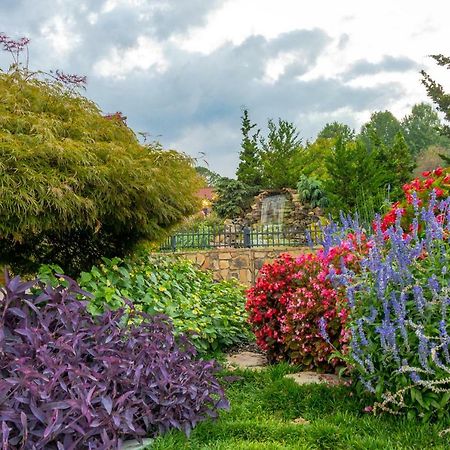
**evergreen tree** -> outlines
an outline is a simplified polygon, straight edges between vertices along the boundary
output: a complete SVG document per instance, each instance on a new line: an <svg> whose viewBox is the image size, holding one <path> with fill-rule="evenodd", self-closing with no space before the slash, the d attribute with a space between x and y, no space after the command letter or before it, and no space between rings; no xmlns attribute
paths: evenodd
<svg viewBox="0 0 450 450"><path fill-rule="evenodd" d="M411 179L413 170L416 166L413 156L402 133L398 132L394 139L393 145L390 147L382 145L375 150L379 153L377 157L380 167L383 167L387 175L386 180L390 187L391 194L395 200L396 197L401 195L403 184L407 182Z"/></svg>
<svg viewBox="0 0 450 450"><path fill-rule="evenodd" d="M294 156L301 150L301 139L297 130L294 124L285 120L279 119L277 124L272 120L268 120L268 134L267 139L261 138L260 140L262 148L261 153L261 158L263 173L263 182L266 187L274 189L288 187L295 187L298 180L291 177L291 167Z"/></svg>
<svg viewBox="0 0 450 450"><path fill-rule="evenodd" d="M248 111L246 108L243 113L241 130L242 134L241 153L240 151L239 160L240 160L236 174L238 180L245 184L253 186L260 186L262 182L261 165L260 150L258 147L258 137L261 130L257 130L252 136L251 133L256 126L256 124L252 124L249 118Z"/></svg>
<svg viewBox="0 0 450 450"><path fill-rule="evenodd" d="M363 204L369 203L374 211L379 209L384 199L384 193L389 183L389 177L385 168L379 161L379 153L368 149L362 140L346 141L339 137L332 153L326 159L326 165L329 177L325 184L329 199L332 212L337 213L341 211L354 213Z"/></svg>

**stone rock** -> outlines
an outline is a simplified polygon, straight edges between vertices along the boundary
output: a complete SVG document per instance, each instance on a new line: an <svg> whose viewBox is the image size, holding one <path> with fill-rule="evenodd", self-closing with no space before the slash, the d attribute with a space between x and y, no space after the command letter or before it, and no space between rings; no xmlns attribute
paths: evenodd
<svg viewBox="0 0 450 450"><path fill-rule="evenodd" d="M120 450L142 450L150 448L149 446L153 443L154 439L148 438L142 440L142 444L137 441L138 440L133 440L125 441L121 447L120 446Z"/></svg>
<svg viewBox="0 0 450 450"><path fill-rule="evenodd" d="M267 364L267 360L265 356L261 354L253 352L248 351L244 351L234 355L228 355L226 359L227 366L231 366L237 368L242 369L259 370L264 368Z"/></svg>
<svg viewBox="0 0 450 450"><path fill-rule="evenodd" d="M242 256L239 256L231 260L230 268L235 269L240 269L244 268L248 266L248 259Z"/></svg>
<svg viewBox="0 0 450 450"><path fill-rule="evenodd" d="M308 371L285 375L286 378L290 378L295 382L300 385L309 384L322 384L324 383L330 385L339 385L344 383L344 381L336 375L330 374L324 374Z"/></svg>
<svg viewBox="0 0 450 450"><path fill-rule="evenodd" d="M307 420L301 417L298 417L292 421L292 423L302 425L307 425L311 423Z"/></svg>

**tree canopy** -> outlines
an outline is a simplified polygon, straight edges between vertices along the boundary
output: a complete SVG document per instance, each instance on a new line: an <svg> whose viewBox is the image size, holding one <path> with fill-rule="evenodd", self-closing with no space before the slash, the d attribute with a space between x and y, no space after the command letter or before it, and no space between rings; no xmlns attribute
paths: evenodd
<svg viewBox="0 0 450 450"><path fill-rule="evenodd" d="M174 151L165 151L158 147L141 145L135 135L118 115L104 116L96 105L60 81L44 79L16 66L7 72L0 72L0 199L0 261L29 269L43 260L57 262L69 272L76 267L90 265L95 258L121 252L140 239L157 239L164 230L195 211L197 207L196 191L201 182L188 157Z"/></svg>
<svg viewBox="0 0 450 450"><path fill-rule="evenodd" d="M379 111L375 112L371 115L370 120L361 127L360 137L366 146L370 149L374 145L380 143L389 147L393 145L396 135L403 132L400 122L391 112L386 110L387 111Z"/></svg>

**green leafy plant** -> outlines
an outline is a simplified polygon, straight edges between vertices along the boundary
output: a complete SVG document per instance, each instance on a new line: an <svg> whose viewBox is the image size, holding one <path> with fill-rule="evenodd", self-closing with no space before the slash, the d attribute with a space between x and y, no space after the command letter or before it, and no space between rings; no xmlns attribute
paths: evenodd
<svg viewBox="0 0 450 450"><path fill-rule="evenodd" d="M246 322L244 288L236 282L232 281L217 282L213 280L212 274L196 269L192 263L186 260L163 257L156 258L147 256L124 260L118 258L108 259L103 257L103 263L94 267L88 272L83 272L79 279L80 286L94 296L87 307L94 316L108 309L115 310L126 305L124 298L131 299L136 309L151 314L164 314L171 317L176 333L190 333L190 339L199 351L203 352L227 347L250 338L249 328ZM43 266L40 272L41 279L48 281L59 268L55 267Z"/></svg>
<svg viewBox="0 0 450 450"><path fill-rule="evenodd" d="M297 190L301 201L310 204L313 208L317 207L321 208L325 208L329 205L329 201L324 190L320 181L315 179L311 177L306 177L305 175L301 175L297 184Z"/></svg>

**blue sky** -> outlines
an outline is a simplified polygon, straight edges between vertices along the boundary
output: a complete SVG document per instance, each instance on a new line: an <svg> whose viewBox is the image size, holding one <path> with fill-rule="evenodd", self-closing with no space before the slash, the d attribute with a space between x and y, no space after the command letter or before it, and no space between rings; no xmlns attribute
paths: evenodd
<svg viewBox="0 0 450 450"><path fill-rule="evenodd" d="M326 122L340 120L357 129L376 110L389 109L401 119L413 104L427 99L420 81L419 69L425 68L446 86L450 86L449 71L436 69L427 55L434 53L450 54L450 42L447 23L450 8L443 0L370 2L353 0L304 2L293 0L0 0L0 30L13 37L30 37L31 65L33 69L61 69L66 72L88 75L87 95L106 113L120 111L128 117L128 124L137 132L146 132L166 146L196 156L205 154L210 168L224 175L233 176L237 164L240 142L240 117L244 106L250 110L250 117L264 128L267 119L280 117L295 122L305 140L312 139ZM1 55L0 64L4 69L7 65L7 59Z"/></svg>

